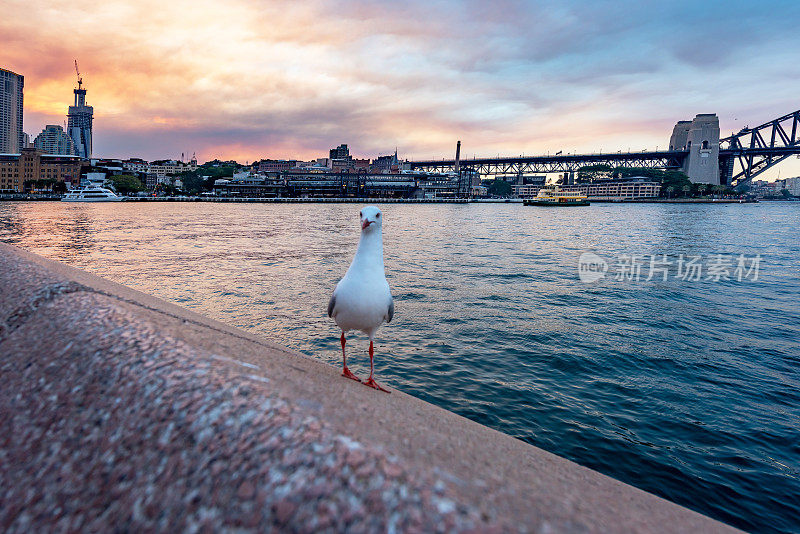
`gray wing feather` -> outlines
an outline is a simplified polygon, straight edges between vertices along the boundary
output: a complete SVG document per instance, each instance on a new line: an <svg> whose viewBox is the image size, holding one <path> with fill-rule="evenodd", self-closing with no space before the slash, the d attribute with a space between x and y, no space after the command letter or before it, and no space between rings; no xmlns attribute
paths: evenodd
<svg viewBox="0 0 800 534"><path fill-rule="evenodd" d="M391 322L392 319L394 314L394 302L393 298L392 298L389 305L388 312L388 316L387 323Z"/></svg>
<svg viewBox="0 0 800 534"><path fill-rule="evenodd" d="M336 298L335 293L330 299L328 305L327 312L329 317L333 317L334 307L335 309Z"/></svg>

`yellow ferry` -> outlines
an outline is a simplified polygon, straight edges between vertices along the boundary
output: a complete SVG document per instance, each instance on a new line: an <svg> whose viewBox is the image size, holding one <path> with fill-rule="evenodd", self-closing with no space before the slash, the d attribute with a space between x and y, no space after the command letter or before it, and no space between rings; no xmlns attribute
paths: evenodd
<svg viewBox="0 0 800 534"><path fill-rule="evenodd" d="M531 205L544 206L582 206L589 205L588 197L582 193L577 191L563 191L556 185L546 185L540 189L537 196L533 198L524 199L523 204L527 206Z"/></svg>

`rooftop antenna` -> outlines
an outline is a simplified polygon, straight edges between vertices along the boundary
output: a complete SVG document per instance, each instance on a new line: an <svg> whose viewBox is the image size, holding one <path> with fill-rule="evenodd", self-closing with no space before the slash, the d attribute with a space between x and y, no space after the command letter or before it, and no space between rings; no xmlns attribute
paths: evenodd
<svg viewBox="0 0 800 534"><path fill-rule="evenodd" d="M75 59L74 62L76 72L78 79L78 85L79 85L78 89L81 89L82 83L82 79L79 70L78 66L77 59Z"/></svg>

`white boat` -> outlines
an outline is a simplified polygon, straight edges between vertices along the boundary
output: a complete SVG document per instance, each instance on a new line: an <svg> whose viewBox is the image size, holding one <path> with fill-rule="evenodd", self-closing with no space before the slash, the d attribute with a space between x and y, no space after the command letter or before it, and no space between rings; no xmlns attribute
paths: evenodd
<svg viewBox="0 0 800 534"><path fill-rule="evenodd" d="M70 191L60 200L66 202L105 202L122 201L123 197L116 195L113 191L99 186L93 185Z"/></svg>

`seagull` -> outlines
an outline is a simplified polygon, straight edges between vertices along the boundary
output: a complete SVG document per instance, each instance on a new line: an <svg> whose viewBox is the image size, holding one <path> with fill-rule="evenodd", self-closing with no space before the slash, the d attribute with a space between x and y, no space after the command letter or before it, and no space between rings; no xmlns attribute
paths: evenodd
<svg viewBox="0 0 800 534"><path fill-rule="evenodd" d="M344 276L337 285L328 304L328 316L333 318L342 333L340 338L343 358L343 367L342 376L361 382L362 381L347 368L345 349L346 340L345 335L349 330L360 330L369 337L370 375L364 384L375 389L389 393L374 380L373 349L374 336L380 326L391 321L394 313L394 303L384 271L382 233L382 213L377 207L367 206L360 211L361 233L359 244L351 264Z"/></svg>

